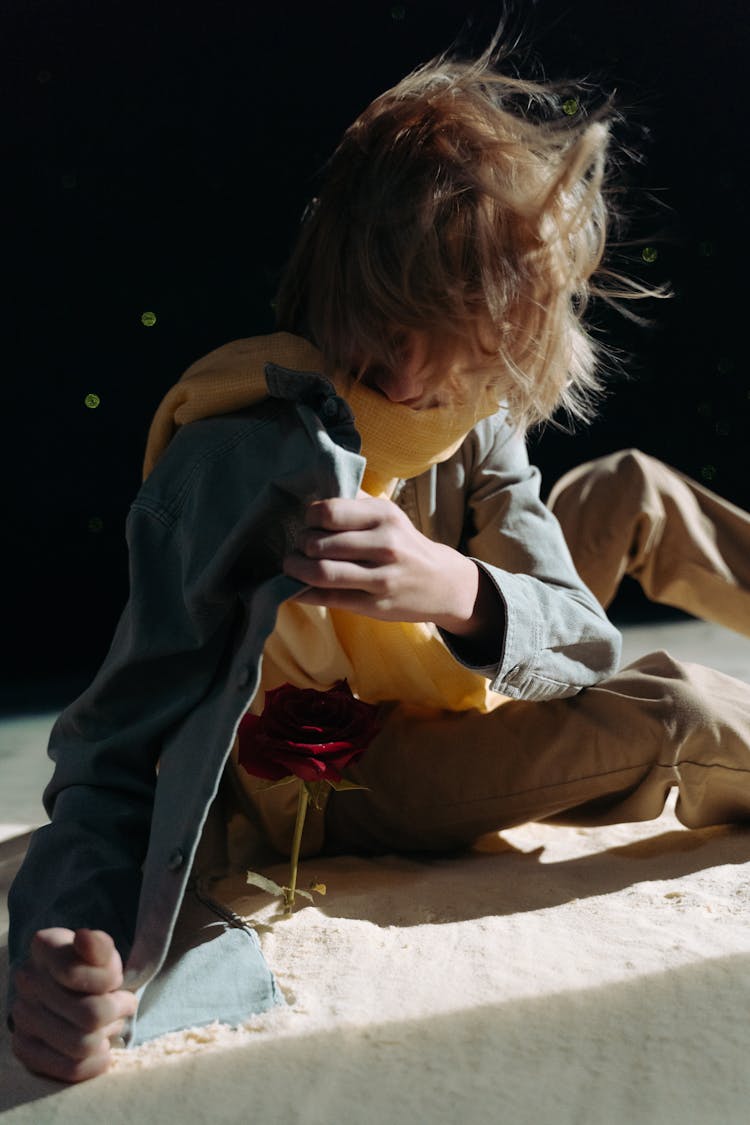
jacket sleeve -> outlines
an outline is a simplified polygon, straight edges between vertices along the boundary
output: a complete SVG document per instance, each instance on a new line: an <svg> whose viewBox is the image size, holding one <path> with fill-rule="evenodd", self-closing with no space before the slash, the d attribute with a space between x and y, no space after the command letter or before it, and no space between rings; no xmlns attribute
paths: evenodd
<svg viewBox="0 0 750 1125"><path fill-rule="evenodd" d="M128 518L131 594L102 667L90 687L58 719L52 731L48 751L56 766L43 798L51 822L37 831L9 895L11 970L25 958L34 932L50 926L101 928L112 935L124 960L131 944L141 882L141 869L148 843L159 755L163 737L204 694L226 647L233 620L234 600L228 590L206 584L199 599L192 595L197 586L186 565L194 556L181 541L179 526L136 502Z"/></svg>
<svg viewBox="0 0 750 1125"><path fill-rule="evenodd" d="M250 573L252 566L272 565L274 527L269 528L268 560L259 541L262 529L254 525L255 538L248 531L256 489L250 472L258 457L252 451L261 439L257 425L225 419L194 424L178 434L133 503L127 522L131 593L106 658L91 686L62 713L52 730L48 751L56 766L43 798L51 822L37 831L9 894L11 983L16 966L25 959L35 931L52 926L100 928L111 934L125 962L132 943L142 881L142 867L149 843L159 761L165 742L210 690L244 620L245 608L238 593L238 568L251 582L263 576ZM240 462L234 448L247 452Z"/></svg>
<svg viewBox="0 0 750 1125"><path fill-rule="evenodd" d="M504 611L504 629L491 662L477 664L461 639L442 634L456 658L489 677L492 689L515 699L539 700L568 696L617 672L621 651L621 636L577 573L558 522L540 499L540 472L529 464L524 436L510 428L499 415L476 427L461 450L461 466L464 484L464 520L462 550L475 560L491 581Z"/></svg>
<svg viewBox="0 0 750 1125"><path fill-rule="evenodd" d="M210 795L230 746L229 736L255 691L261 651L279 604L302 587L280 572L279 559L292 548L308 500L338 493L342 487L355 494L364 461L356 452L358 440L349 408L328 389L320 396L314 376L298 376L313 382L311 404L303 403L294 384L288 402L273 396L249 411L207 419L181 427L138 495L129 514L130 597L105 660L91 687L61 715L53 729L48 750L56 769L43 797L51 822L36 833L9 895L11 980L37 929L53 926L101 928L111 934L125 961L133 943L144 863L157 835L151 826L156 799L186 846L173 879L186 875ZM171 907L160 901L147 904L160 921ZM149 950L162 942L149 932Z"/></svg>

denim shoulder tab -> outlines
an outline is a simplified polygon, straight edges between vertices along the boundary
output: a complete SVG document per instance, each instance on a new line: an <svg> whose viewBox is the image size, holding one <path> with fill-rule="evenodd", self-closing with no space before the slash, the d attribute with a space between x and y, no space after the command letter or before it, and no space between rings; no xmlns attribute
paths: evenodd
<svg viewBox="0 0 750 1125"><path fill-rule="evenodd" d="M336 389L333 383L325 376L316 372L293 370L268 361L264 368L269 393L274 397L295 400L311 405L319 399L336 395Z"/></svg>
<svg viewBox="0 0 750 1125"><path fill-rule="evenodd" d="M338 393L333 383L320 373L293 370L270 362L265 365L266 382L271 396L292 401L312 409L321 421L335 442L348 450L359 453L361 448L361 440L355 428L355 419L350 406Z"/></svg>

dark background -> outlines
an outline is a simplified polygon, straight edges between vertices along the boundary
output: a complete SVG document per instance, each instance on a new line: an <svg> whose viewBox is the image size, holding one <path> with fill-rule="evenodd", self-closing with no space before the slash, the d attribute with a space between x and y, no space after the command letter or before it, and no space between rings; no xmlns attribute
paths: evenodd
<svg viewBox="0 0 750 1125"><path fill-rule="evenodd" d="M130 0L5 0L0 20L3 95L5 316L3 548L3 703L46 703L52 682L82 683L102 659L127 592L124 516L138 485L147 424L162 395L191 361L227 340L273 329L271 299L317 172L344 128L372 97L455 40L475 54L486 46L502 11L498 3L444 2L206 3L200 8L165 0L142 7ZM639 302L636 311L654 322L643 328L595 302L591 322L620 356L599 421L572 436L549 428L531 441L548 489L561 471L589 457L633 444L662 458L741 505L750 506L747 445L750 386L740 342L746 331L745 280L748 247L741 166L747 151L746 73L750 23L747 0L572 0L568 2L515 3L511 22L533 48L516 56L521 74L554 78L588 77L593 102L615 87L629 121L618 137L642 159L623 165L632 244L615 254L610 264L649 284L670 281L674 300ZM615 606L620 618L645 612L632 589Z"/></svg>

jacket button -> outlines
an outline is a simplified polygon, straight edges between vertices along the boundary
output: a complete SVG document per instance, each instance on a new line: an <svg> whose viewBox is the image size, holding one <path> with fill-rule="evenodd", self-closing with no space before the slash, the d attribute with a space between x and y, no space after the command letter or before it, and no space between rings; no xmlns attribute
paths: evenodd
<svg viewBox="0 0 750 1125"><path fill-rule="evenodd" d="M327 398L322 405L322 412L325 417L330 419L335 418L338 414L338 405L336 399L332 396Z"/></svg>
<svg viewBox="0 0 750 1125"><path fill-rule="evenodd" d="M237 680L238 687L242 688L246 687L249 682L250 678L250 671L246 667L240 670Z"/></svg>
<svg viewBox="0 0 750 1125"><path fill-rule="evenodd" d="M176 871L180 869L184 863L184 855L181 849L178 848L173 851L169 857L167 864L169 870Z"/></svg>

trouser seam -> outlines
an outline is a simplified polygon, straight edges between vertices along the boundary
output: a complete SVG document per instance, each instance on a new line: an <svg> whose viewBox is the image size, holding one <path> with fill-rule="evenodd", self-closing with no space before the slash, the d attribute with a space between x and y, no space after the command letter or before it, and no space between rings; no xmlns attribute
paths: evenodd
<svg viewBox="0 0 750 1125"><path fill-rule="evenodd" d="M685 765L689 765L704 769L710 769L721 768L731 772L744 773L750 773L750 769L742 766L736 766L720 762L701 762L690 759L681 759L674 764L678 768Z"/></svg>
<svg viewBox="0 0 750 1125"><path fill-rule="evenodd" d="M439 807L451 808L474 805L522 797L533 793L552 792L557 789L579 784L596 779L610 777L635 771L645 771L661 768L674 772L675 765L671 762L667 763L648 761L608 771L600 771L590 774L572 778L552 784L535 786L520 790L511 791L487 796L455 801L450 804L441 803ZM439 806L433 805L419 805L409 804L400 807L405 810L412 810L434 808Z"/></svg>

